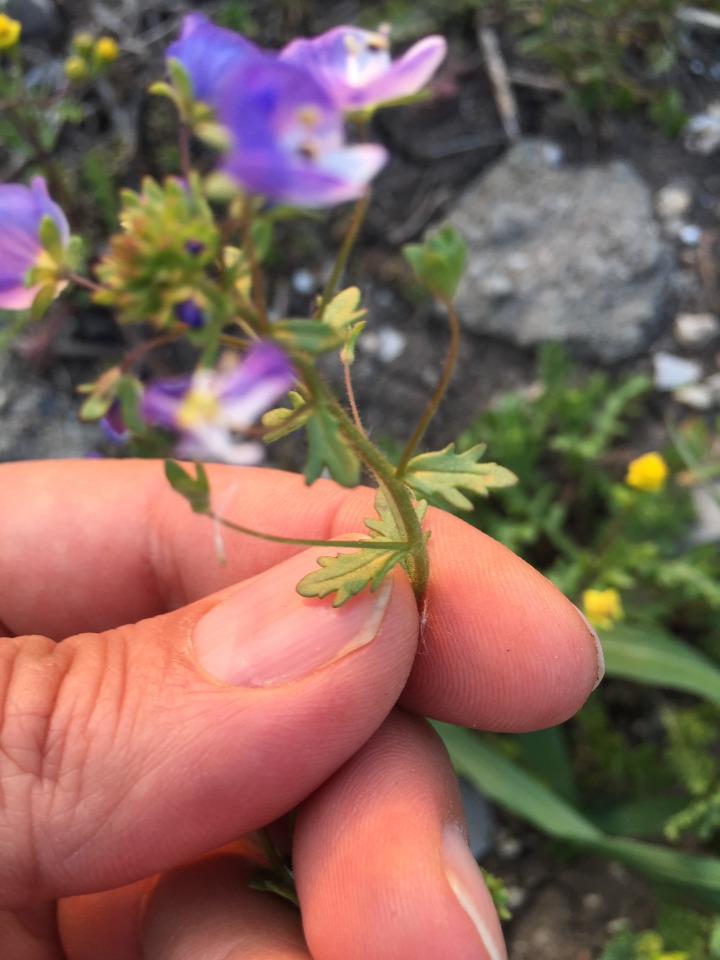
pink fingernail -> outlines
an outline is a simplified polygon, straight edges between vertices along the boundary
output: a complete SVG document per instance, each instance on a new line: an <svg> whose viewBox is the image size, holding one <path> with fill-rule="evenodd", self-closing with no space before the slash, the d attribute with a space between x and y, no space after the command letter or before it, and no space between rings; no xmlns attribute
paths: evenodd
<svg viewBox="0 0 720 960"><path fill-rule="evenodd" d="M193 642L196 656L202 667L219 680L238 686L261 687L281 685L309 675L371 642L379 631L392 589L392 577L388 578L376 592L365 591L339 608L333 608L329 600L309 600L300 596L295 588L300 577L307 572L308 558L302 555L297 563L291 560L255 578L205 614L195 627Z"/></svg>
<svg viewBox="0 0 720 960"><path fill-rule="evenodd" d="M443 856L445 873L451 888L461 906L472 922L479 936L488 960L508 960L499 920L491 896L483 879L478 865L472 854L458 825L453 823L445 826L443 834Z"/></svg>

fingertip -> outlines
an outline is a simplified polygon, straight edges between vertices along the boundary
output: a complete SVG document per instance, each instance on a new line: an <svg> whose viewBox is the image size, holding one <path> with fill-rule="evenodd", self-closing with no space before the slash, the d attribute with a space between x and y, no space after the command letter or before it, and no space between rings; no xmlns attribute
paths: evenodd
<svg viewBox="0 0 720 960"><path fill-rule="evenodd" d="M576 607L545 577L498 542L450 515L433 516L434 533L431 539L431 579L427 594L419 652L401 700L404 707L446 722L506 732L537 729L560 723L576 712L597 683L600 670L597 639Z"/></svg>

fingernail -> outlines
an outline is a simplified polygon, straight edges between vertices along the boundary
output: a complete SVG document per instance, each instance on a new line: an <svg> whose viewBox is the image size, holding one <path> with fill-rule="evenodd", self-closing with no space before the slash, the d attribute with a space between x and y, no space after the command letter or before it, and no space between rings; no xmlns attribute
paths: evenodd
<svg viewBox="0 0 720 960"><path fill-rule="evenodd" d="M585 615L580 609L576 607L578 613L585 625L595 645L597 661L597 673L596 680L592 689L595 690L603 679L605 672L605 660L600 640L597 633Z"/></svg>
<svg viewBox="0 0 720 960"><path fill-rule="evenodd" d="M376 592L365 591L337 608L332 607L330 600L306 599L297 594L296 585L312 561L304 554L254 578L203 616L195 628L193 640L195 653L201 666L214 677L228 684L251 687L266 687L286 684L306 676L344 657L371 642L378 633L392 590L392 577L388 577Z"/></svg>
<svg viewBox="0 0 720 960"><path fill-rule="evenodd" d="M488 960L508 960L500 925L496 910L478 865L470 850L458 825L453 823L445 826L443 836L443 856L445 873L451 888L461 906L472 922L480 937Z"/></svg>

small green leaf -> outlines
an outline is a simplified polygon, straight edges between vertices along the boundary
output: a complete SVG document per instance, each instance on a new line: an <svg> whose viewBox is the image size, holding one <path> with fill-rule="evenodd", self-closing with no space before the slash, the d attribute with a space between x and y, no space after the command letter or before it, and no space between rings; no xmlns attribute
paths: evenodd
<svg viewBox="0 0 720 960"><path fill-rule="evenodd" d="M40 221L39 230L39 236L40 242L43 248L51 257L55 263L61 263L63 259L64 246L59 227L55 220L52 216L45 214Z"/></svg>
<svg viewBox="0 0 720 960"><path fill-rule="evenodd" d="M116 389L123 421L128 428L135 434L141 434L146 431L147 425L140 414L140 406L143 395L143 387L141 382L136 378L130 375L124 375L117 383Z"/></svg>
<svg viewBox="0 0 720 960"><path fill-rule="evenodd" d="M365 519L365 524L372 532L374 540L383 539L390 541L404 540L404 531L402 525L398 523L387 496L380 488L375 495L374 506L378 517ZM420 522L424 519L428 504L422 500L415 503L415 511Z"/></svg>
<svg viewBox="0 0 720 960"><path fill-rule="evenodd" d="M194 98L194 94L192 82L190 75L188 71L181 61L175 58L168 58L167 63L167 68L171 79L172 85L175 89L180 99L183 104L190 104Z"/></svg>
<svg viewBox="0 0 720 960"><path fill-rule="evenodd" d="M354 487L359 483L361 467L358 458L342 434L338 418L325 406L314 407L306 425L308 440L308 456L305 472L306 481L309 485L319 478L324 469L328 470L333 479L345 487Z"/></svg>
<svg viewBox="0 0 720 960"><path fill-rule="evenodd" d="M408 551L406 543L387 549L360 549L356 551L317 558L321 569L307 575L298 583L297 589L302 597L324 597L331 593L336 593L333 603L333 607L338 607L369 585L371 591L377 590L386 575L395 565L403 560Z"/></svg>
<svg viewBox="0 0 720 960"><path fill-rule="evenodd" d="M334 328L338 332L343 331L356 321L361 320L368 312L360 306L361 293L358 287L353 286L341 291L332 299L323 312L322 321Z"/></svg>
<svg viewBox="0 0 720 960"><path fill-rule="evenodd" d="M435 233L428 236L422 244L408 244L403 247L403 253L421 282L433 293L442 298L453 299L467 263L467 251L465 241L454 226L447 224Z"/></svg>
<svg viewBox="0 0 720 960"><path fill-rule="evenodd" d="M288 435L306 424L312 413L312 407L306 404L302 396L297 391L290 391L288 395L293 408L282 407L276 408L266 412L262 417L261 424L269 431L263 436L264 441L269 443Z"/></svg>
<svg viewBox="0 0 720 960"><path fill-rule="evenodd" d="M194 477L175 461L166 459L164 466L166 476L172 488L186 499L193 512L201 514L207 513L210 509L210 491L209 482L205 468L202 463L196 463L196 476Z"/></svg>
<svg viewBox="0 0 720 960"><path fill-rule="evenodd" d="M355 360L355 351L359 337L366 325L365 321L360 321L352 326L348 332L348 338L340 353L341 361L345 364L352 364Z"/></svg>
<svg viewBox="0 0 720 960"><path fill-rule="evenodd" d="M99 420L105 415L112 404L114 399L111 395L91 394L82 404L79 411L79 417L82 421L89 422L93 422Z"/></svg>
<svg viewBox="0 0 720 960"><path fill-rule="evenodd" d="M518 480L512 472L495 463L484 463L478 462L485 451L485 444L478 444L460 454L455 451L455 444L451 443L443 450L419 455L410 460L402 478L412 489L431 502L445 509L473 510L472 501L460 491L464 489L477 496L487 496L489 489L513 485Z"/></svg>
<svg viewBox="0 0 720 960"><path fill-rule="evenodd" d="M57 294L57 284L52 282L42 285L36 294L30 309L32 320L38 320L42 318L56 298Z"/></svg>
<svg viewBox="0 0 720 960"><path fill-rule="evenodd" d="M289 319L274 323L272 328L273 336L289 348L310 353L315 356L342 346L343 340L338 331L323 321L304 319Z"/></svg>

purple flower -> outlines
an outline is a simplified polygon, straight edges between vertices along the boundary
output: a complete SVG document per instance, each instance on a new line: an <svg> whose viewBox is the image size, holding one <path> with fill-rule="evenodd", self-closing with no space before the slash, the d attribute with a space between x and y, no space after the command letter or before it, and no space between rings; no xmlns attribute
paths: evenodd
<svg viewBox="0 0 720 960"><path fill-rule="evenodd" d="M206 318L205 314L202 308L195 298L190 297L175 305L174 312L177 319L184 323L189 327L195 329L201 328L205 324Z"/></svg>
<svg viewBox="0 0 720 960"><path fill-rule="evenodd" d="M391 60L388 33L381 31L373 32L350 26L339 26L313 39L296 39L286 46L280 55L283 60L301 64L311 71L330 93L339 108L344 111L361 111L417 93L428 81L446 55L447 43L443 37L435 35L422 39L395 61Z"/></svg>
<svg viewBox="0 0 720 960"><path fill-rule="evenodd" d="M120 402L116 398L111 405L105 415L99 422L106 439L116 444L122 444L127 442L130 437L130 432L127 427L122 414Z"/></svg>
<svg viewBox="0 0 720 960"><path fill-rule="evenodd" d="M349 146L345 143L342 115L325 89L303 66L265 57L247 62L228 74L217 92L217 117L230 132L233 144L224 161L224 170L250 192L277 201L312 207L326 206L357 198L388 158L384 148L372 144Z"/></svg>
<svg viewBox="0 0 720 960"><path fill-rule="evenodd" d="M167 47L166 58L179 60L191 78L195 98L213 103L217 87L228 71L249 58L263 55L257 46L239 34L215 25L200 13L191 13L184 18L179 39Z"/></svg>
<svg viewBox="0 0 720 960"><path fill-rule="evenodd" d="M29 187L17 184L0 184L0 308L8 310L22 310L31 306L40 285L26 286L23 280L30 269L43 263L48 257L41 245L39 235L40 225L44 216L49 215L56 222L64 246L70 239L70 230L64 213L49 196L44 178L39 176L33 178Z"/></svg>
<svg viewBox="0 0 720 960"><path fill-rule="evenodd" d="M244 432L291 387L294 377L293 367L287 355L274 344L260 341L252 345L243 359L229 369L213 370L200 368L190 377L179 377L153 383L146 390L141 407L141 414L147 422L168 428L181 435L175 452L180 458L217 460L237 464L252 464L262 460L263 449L262 444L238 440L236 434Z"/></svg>

